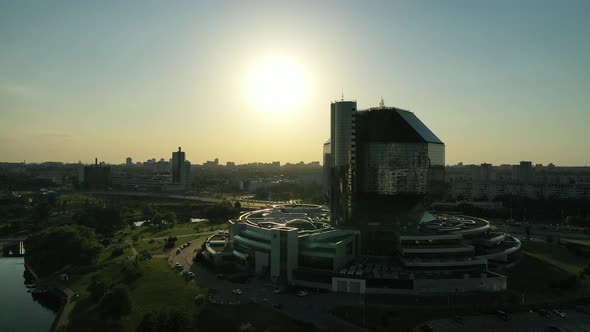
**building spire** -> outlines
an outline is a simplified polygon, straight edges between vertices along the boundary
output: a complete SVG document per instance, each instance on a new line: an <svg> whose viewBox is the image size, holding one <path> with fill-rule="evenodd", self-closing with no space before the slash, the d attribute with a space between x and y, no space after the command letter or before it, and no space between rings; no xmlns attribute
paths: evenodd
<svg viewBox="0 0 590 332"><path fill-rule="evenodd" d="M385 108L384 101L383 97L381 97L380 106L380 108Z"/></svg>
<svg viewBox="0 0 590 332"><path fill-rule="evenodd" d="M344 101L344 94L342 89L341 100L342 101Z"/></svg>

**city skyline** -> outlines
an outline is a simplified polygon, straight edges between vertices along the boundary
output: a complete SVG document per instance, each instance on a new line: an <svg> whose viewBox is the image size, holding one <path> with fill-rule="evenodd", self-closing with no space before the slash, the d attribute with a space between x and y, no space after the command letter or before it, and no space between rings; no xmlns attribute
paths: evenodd
<svg viewBox="0 0 590 332"><path fill-rule="evenodd" d="M370 5L338 2L254 5L203 3L179 3L176 7L154 2L84 4L64 1L50 4L27 2L1 2L0 10L0 110L0 159L7 162L90 161L96 156L109 163L121 163L127 155L138 161L169 153L171 147L182 146L193 163L200 164L213 157L236 163L322 161L322 145L329 136L329 102L342 98L359 100L359 109L378 106L381 96L387 105L412 111L433 129L446 144L447 164L514 164L521 160L572 166L590 166L590 147L586 143L585 125L590 121L590 97L585 90L590 84L590 46L584 41L590 30L585 18L590 3L572 1L565 4L535 1L485 3L460 1L449 4L375 2ZM276 78L275 68L285 77L277 88L268 83Z"/></svg>

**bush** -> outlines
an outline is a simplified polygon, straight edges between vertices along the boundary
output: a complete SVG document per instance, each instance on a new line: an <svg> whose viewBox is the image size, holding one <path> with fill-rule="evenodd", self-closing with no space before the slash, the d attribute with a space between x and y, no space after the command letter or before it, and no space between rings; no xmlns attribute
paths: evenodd
<svg viewBox="0 0 590 332"><path fill-rule="evenodd" d="M124 252L123 248L119 247L115 248L114 248L111 253L111 257L116 257L122 255Z"/></svg>
<svg viewBox="0 0 590 332"><path fill-rule="evenodd" d="M122 317L130 313L132 309L132 304L130 295L128 287L124 285L118 285L110 291L105 294L100 302L99 306L102 316L106 318L110 318L114 320L118 320Z"/></svg>
<svg viewBox="0 0 590 332"><path fill-rule="evenodd" d="M106 293L109 290L110 286L106 281L99 277L95 276L94 276L91 281L91 282L87 288L87 290L90 294L90 298L95 302L99 302Z"/></svg>
<svg viewBox="0 0 590 332"><path fill-rule="evenodd" d="M169 236L167 240L166 241L165 248L172 248L174 247L177 240L177 238L175 237Z"/></svg>
<svg viewBox="0 0 590 332"><path fill-rule="evenodd" d="M177 331L184 331L191 327L190 320L185 312L174 308L165 308L167 309L162 309L145 314L142 320L135 331L140 332L154 332Z"/></svg>
<svg viewBox="0 0 590 332"><path fill-rule="evenodd" d="M194 301L197 306L200 306L205 303L205 301L206 297L202 294L198 294L200 295L195 296Z"/></svg>
<svg viewBox="0 0 590 332"><path fill-rule="evenodd" d="M123 275L123 282L128 285L132 284L134 282L143 275L142 271L137 262L130 262L122 269Z"/></svg>

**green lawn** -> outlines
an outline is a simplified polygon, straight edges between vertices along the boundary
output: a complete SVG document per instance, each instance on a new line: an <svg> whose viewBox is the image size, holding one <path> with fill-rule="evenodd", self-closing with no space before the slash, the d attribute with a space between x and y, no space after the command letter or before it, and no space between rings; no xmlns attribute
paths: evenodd
<svg viewBox="0 0 590 332"><path fill-rule="evenodd" d="M238 332L239 328L242 323L250 322L254 327L256 331L284 331L309 332L318 331L318 329L304 323L296 321L282 313L275 310L269 307L255 304L227 305L212 304L208 303L204 308L199 317L197 324L198 331L221 331Z"/></svg>
<svg viewBox="0 0 590 332"><path fill-rule="evenodd" d="M142 240L134 242L134 246L139 254L144 251L148 251L151 255L166 254L175 248L165 248L166 240ZM177 245L181 243L181 241L177 241Z"/></svg>
<svg viewBox="0 0 590 332"><path fill-rule="evenodd" d="M94 275L100 275L114 283L121 283L121 270L124 265L124 261L106 263L96 272L87 274L76 280L72 286L80 295L68 331L134 331L146 312L172 306L185 310L190 317L194 317L199 314L200 308L194 304L195 295L202 294L206 295L207 289L199 287L194 281L187 282L171 269L167 263L166 259L160 259L156 258L140 262L143 275L130 286L131 295L133 304L133 310L131 314L123 318L121 322L109 322L99 318L97 305L89 300L86 288Z"/></svg>
<svg viewBox="0 0 590 332"><path fill-rule="evenodd" d="M583 258L575 255L565 247L559 245L553 244L533 242L523 242L522 250L524 254L538 259L546 263L570 274L578 275L580 272L588 262Z"/></svg>

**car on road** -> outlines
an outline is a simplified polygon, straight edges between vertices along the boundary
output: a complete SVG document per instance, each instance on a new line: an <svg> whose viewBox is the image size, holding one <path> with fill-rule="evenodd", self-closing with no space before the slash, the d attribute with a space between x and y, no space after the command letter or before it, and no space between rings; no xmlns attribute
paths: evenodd
<svg viewBox="0 0 590 332"><path fill-rule="evenodd" d="M541 316L546 318L550 318L550 314L547 310L543 309L535 309L534 311Z"/></svg>
<svg viewBox="0 0 590 332"><path fill-rule="evenodd" d="M308 296L308 292L304 290L302 290L298 292L297 295L297 296L302 297L306 296L307 294Z"/></svg>
<svg viewBox="0 0 590 332"><path fill-rule="evenodd" d="M182 265L181 264L177 262L176 264L175 262L174 268L178 271L182 271L184 269Z"/></svg>
<svg viewBox="0 0 590 332"><path fill-rule="evenodd" d="M189 271L187 275L190 279L194 279L195 278L195 274L194 273Z"/></svg>
<svg viewBox="0 0 590 332"><path fill-rule="evenodd" d="M278 288L276 288L272 291L276 294L280 294L281 292L282 291Z"/></svg>
<svg viewBox="0 0 590 332"><path fill-rule="evenodd" d="M232 290L232 293L237 295L241 295L242 294L242 290L240 289L236 289Z"/></svg>
<svg viewBox="0 0 590 332"><path fill-rule="evenodd" d="M565 318L566 316L565 312L564 312L561 310L556 308L551 311L556 315L560 317Z"/></svg>
<svg viewBox="0 0 590 332"><path fill-rule="evenodd" d="M177 255L181 253L181 249L179 247L176 251L176 253Z"/></svg>

